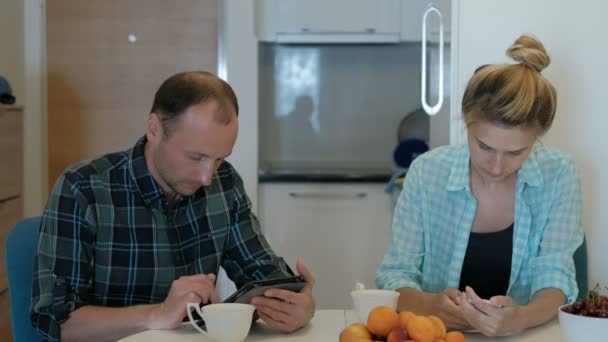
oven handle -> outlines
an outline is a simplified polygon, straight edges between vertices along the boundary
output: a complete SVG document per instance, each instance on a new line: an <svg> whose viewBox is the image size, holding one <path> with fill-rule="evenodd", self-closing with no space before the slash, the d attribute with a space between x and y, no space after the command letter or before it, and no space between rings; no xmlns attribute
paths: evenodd
<svg viewBox="0 0 608 342"><path fill-rule="evenodd" d="M300 199L361 199L367 197L367 194L362 192L356 193L334 193L312 192L289 192L289 196L293 198Z"/></svg>

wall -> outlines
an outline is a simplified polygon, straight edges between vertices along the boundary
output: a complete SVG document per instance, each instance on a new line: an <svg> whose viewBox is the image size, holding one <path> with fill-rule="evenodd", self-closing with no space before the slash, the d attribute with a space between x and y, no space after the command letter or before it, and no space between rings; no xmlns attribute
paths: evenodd
<svg viewBox="0 0 608 342"><path fill-rule="evenodd" d="M225 78L235 90L239 103L239 133L235 149L228 159L236 168L244 180L246 190L254 205L254 211L256 211L258 193L257 189L258 151L257 147L258 141L258 120L257 75L258 55L257 42L254 32L254 1L224 0L221 18L220 49L220 59L224 59L226 69L222 72L222 65L220 60L220 74L225 73Z"/></svg>
<svg viewBox="0 0 608 342"><path fill-rule="evenodd" d="M43 61L44 51L44 0L3 0L0 15L0 22L2 26L0 33L0 75L6 76L11 83L18 104L24 106L24 157L23 212L24 216L31 216L40 215L44 207L47 195L46 186L46 116L43 93L44 81L43 75L44 65Z"/></svg>
<svg viewBox="0 0 608 342"><path fill-rule="evenodd" d="M0 32L0 73L10 78L20 103L25 104L24 138L25 142L24 181L24 216L40 215L47 200L48 192L46 188L48 168L46 143L47 137L46 92L46 29L45 10L46 0L4 0L0 18L3 28ZM245 186L251 198L255 209L257 202L257 43L253 33L253 3L230 0L222 2L222 20L223 30L220 72L233 86L238 95L241 109L240 116L240 129L238 141L230 161L234 163L244 178Z"/></svg>
<svg viewBox="0 0 608 342"><path fill-rule="evenodd" d="M46 29L45 8L46 0L24 0L23 30L24 34L24 104L25 108L24 127L24 138L25 142L24 157L24 217L41 215L48 197L47 182L48 167L47 156L47 128L46 99L46 52L45 33Z"/></svg>
<svg viewBox="0 0 608 342"><path fill-rule="evenodd" d="M605 83L608 78L608 69L605 65L605 57L608 53L605 32L598 24L604 22L608 7L608 3L589 0L556 3L550 0L533 1L515 0L498 2L478 0L461 1L460 9L459 82L459 98L461 99L467 81L476 67L482 64L509 61L504 52L519 34L530 32L540 38L552 58L551 65L542 73L556 86L558 95L558 110L554 124L547 136L542 139L543 143L554 146L574 156L581 171L584 200L583 217L589 248L590 286L598 282L608 287L608 274L604 263L608 258L608 211L606 207L608 203L608 154L608 136L604 133L608 127L605 99L607 92Z"/></svg>

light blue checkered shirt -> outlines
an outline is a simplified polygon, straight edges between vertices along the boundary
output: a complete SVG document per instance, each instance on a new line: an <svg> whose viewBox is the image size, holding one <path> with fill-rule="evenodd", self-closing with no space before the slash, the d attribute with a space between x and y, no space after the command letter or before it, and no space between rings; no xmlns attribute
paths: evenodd
<svg viewBox="0 0 608 342"><path fill-rule="evenodd" d="M476 209L476 201L470 190L469 150L467 145L440 147L417 158L409 169L404 187L396 205L393 223L392 241L376 275L377 288L390 289L409 287L428 292L435 293L449 287L458 288L463 262ZM569 302L573 302L578 292L575 277L573 254L583 240L583 229L581 221L581 201L580 181L574 161L558 151L536 144L518 172L515 194L514 231L511 273L507 294L520 304L525 306L536 292L544 288L556 288L563 291Z"/></svg>

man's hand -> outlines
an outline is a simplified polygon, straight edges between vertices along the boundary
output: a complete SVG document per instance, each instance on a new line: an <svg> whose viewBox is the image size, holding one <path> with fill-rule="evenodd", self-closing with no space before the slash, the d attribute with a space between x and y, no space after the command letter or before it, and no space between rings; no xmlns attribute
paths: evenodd
<svg viewBox="0 0 608 342"><path fill-rule="evenodd" d="M314 317L315 305L312 294L312 290L315 284L315 280L308 268L299 260L296 265L297 272L306 279L307 284L299 293L281 289L270 289L265 292L263 296L253 298L251 302L256 308L259 315L267 324L282 332L289 333L294 331L304 326Z"/></svg>
<svg viewBox="0 0 608 342"><path fill-rule="evenodd" d="M478 297L472 288L467 287L465 292L459 296L458 303L464 312L465 317L472 326L486 336L501 336L520 331L525 328L523 320L522 307L516 304L511 297L505 296L496 296L491 298L489 303Z"/></svg>
<svg viewBox="0 0 608 342"><path fill-rule="evenodd" d="M441 292L436 294L433 312L441 319L449 330L454 330L463 331L471 329L471 324L465 319L463 310L458 304L458 299L461 293L457 288L447 288Z"/></svg>
<svg viewBox="0 0 608 342"><path fill-rule="evenodd" d="M209 303L207 302L217 303L220 301L215 286L216 275L212 274L200 274L189 276L183 276L173 282L169 293L163 303L157 305L150 316L148 329L173 329L180 325L187 314L186 309L186 303L194 302L195 303Z"/></svg>

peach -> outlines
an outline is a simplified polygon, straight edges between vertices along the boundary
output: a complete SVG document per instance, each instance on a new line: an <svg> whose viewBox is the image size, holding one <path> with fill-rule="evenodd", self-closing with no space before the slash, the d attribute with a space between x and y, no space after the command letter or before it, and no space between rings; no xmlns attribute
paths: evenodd
<svg viewBox="0 0 608 342"><path fill-rule="evenodd" d="M339 335L339 342L357 342L363 340L367 340L371 341L372 337L370 333L367 329L366 326L360 323L354 323L345 328Z"/></svg>
<svg viewBox="0 0 608 342"><path fill-rule="evenodd" d="M398 316L399 320L399 324L401 328L407 328L407 324L410 318L415 316L416 315L412 312L408 311L401 311Z"/></svg>
<svg viewBox="0 0 608 342"><path fill-rule="evenodd" d="M408 336L407 331L399 327L392 329L391 331L388 335L387 338L387 342L404 342L408 340Z"/></svg>
<svg viewBox="0 0 608 342"><path fill-rule="evenodd" d="M368 316L367 329L368 327L369 332L379 337L385 337L395 328L399 326L398 315L396 311L392 308L385 306L377 306L371 310Z"/></svg>
<svg viewBox="0 0 608 342"><path fill-rule="evenodd" d="M446 342L465 342L465 335L460 332L456 331L452 331L452 332L447 333L445 339Z"/></svg>
<svg viewBox="0 0 608 342"><path fill-rule="evenodd" d="M432 320L427 317L423 316L416 316L411 318L408 322L407 330L409 337L419 342L433 342L436 338L436 330L435 325Z"/></svg>
<svg viewBox="0 0 608 342"><path fill-rule="evenodd" d="M438 317L431 315L427 317L433 322L436 331L435 338L438 339L444 339L446 335L446 328L443 322Z"/></svg>

